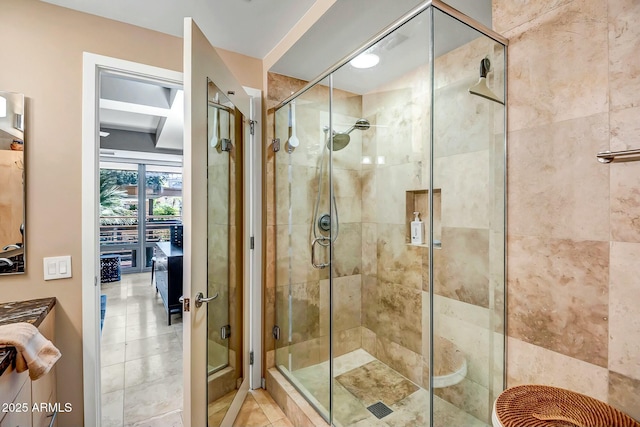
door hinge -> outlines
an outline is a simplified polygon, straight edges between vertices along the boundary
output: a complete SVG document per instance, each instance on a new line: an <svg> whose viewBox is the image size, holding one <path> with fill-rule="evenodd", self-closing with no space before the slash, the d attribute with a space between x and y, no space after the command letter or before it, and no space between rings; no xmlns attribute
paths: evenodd
<svg viewBox="0 0 640 427"><path fill-rule="evenodd" d="M255 241L254 236L251 236L250 239L250 249L254 249Z"/></svg>
<svg viewBox="0 0 640 427"><path fill-rule="evenodd" d="M250 129L250 133L251 135L255 135L255 126L256 122L255 120L251 120L249 121Z"/></svg>
<svg viewBox="0 0 640 427"><path fill-rule="evenodd" d="M231 335L231 327L230 325L226 325L222 327L221 326L220 335L222 339L226 339L230 337Z"/></svg>
<svg viewBox="0 0 640 427"><path fill-rule="evenodd" d="M280 330L279 326L275 325L272 330L272 334L275 340L279 340L280 338Z"/></svg>
<svg viewBox="0 0 640 427"><path fill-rule="evenodd" d="M224 151L229 152L231 151L233 147L232 142L230 139L226 138L222 138L221 141L221 150Z"/></svg>
<svg viewBox="0 0 640 427"><path fill-rule="evenodd" d="M272 140L272 146L273 152L278 152L280 149L280 139L278 138L276 138Z"/></svg>
<svg viewBox="0 0 640 427"><path fill-rule="evenodd" d="M249 354L249 364L252 365L254 364L254 353L252 350Z"/></svg>

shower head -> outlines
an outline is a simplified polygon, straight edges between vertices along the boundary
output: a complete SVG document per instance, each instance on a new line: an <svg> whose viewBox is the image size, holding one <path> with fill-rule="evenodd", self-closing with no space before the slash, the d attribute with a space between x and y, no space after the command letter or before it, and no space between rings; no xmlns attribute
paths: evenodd
<svg viewBox="0 0 640 427"><path fill-rule="evenodd" d="M371 125L369 121L362 118L357 120L355 124L345 132L334 133L333 138L333 151L338 151L344 148L349 144L350 140L349 134L354 130L361 130L361 131L369 129ZM330 143L329 141L326 146L329 147Z"/></svg>
<svg viewBox="0 0 640 427"><path fill-rule="evenodd" d="M500 104L504 105L504 102L499 99L488 87L486 81L486 77L490 69L490 60L487 58L483 58L480 63L480 77L478 82L473 86L469 89L469 93L491 100Z"/></svg>
<svg viewBox="0 0 640 427"><path fill-rule="evenodd" d="M361 130L365 130L369 129L371 125L369 121L363 118L361 118L356 121L356 123L345 133L350 134L354 129Z"/></svg>

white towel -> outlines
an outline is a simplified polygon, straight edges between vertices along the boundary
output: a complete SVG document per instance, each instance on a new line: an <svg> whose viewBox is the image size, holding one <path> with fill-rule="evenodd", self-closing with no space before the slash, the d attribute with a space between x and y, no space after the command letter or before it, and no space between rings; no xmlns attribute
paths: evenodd
<svg viewBox="0 0 640 427"><path fill-rule="evenodd" d="M61 356L60 351L47 339L41 334L36 327L29 323L23 322L4 325L0 325L0 345L5 346L11 346L15 347L18 353L16 359L16 372L22 372L29 369L29 376L33 381L48 373L51 368Z"/></svg>

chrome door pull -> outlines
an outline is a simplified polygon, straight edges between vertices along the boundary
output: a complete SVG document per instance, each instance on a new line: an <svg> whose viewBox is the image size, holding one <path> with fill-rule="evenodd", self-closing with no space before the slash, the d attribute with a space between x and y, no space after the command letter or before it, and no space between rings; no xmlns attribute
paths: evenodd
<svg viewBox="0 0 640 427"><path fill-rule="evenodd" d="M330 265L330 263L329 262L325 263L316 263L315 260L315 247L317 243L321 245L322 246L328 246L322 243L322 242L326 241L330 241L330 238L323 236L321 236L314 239L311 245L311 263L313 267L319 269L323 269Z"/></svg>
<svg viewBox="0 0 640 427"><path fill-rule="evenodd" d="M197 308L201 307L203 303L207 303L215 299L219 296L219 293L217 293L213 296L212 297L204 298L203 292L199 292L196 296L195 305Z"/></svg>

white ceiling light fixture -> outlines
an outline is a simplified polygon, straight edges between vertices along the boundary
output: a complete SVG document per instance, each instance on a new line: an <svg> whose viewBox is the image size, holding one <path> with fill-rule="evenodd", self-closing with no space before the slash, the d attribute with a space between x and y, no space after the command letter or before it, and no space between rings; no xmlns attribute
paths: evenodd
<svg viewBox="0 0 640 427"><path fill-rule="evenodd" d="M380 59L378 55L365 51L350 61L351 66L355 68L363 69L370 68L375 66L379 63Z"/></svg>

